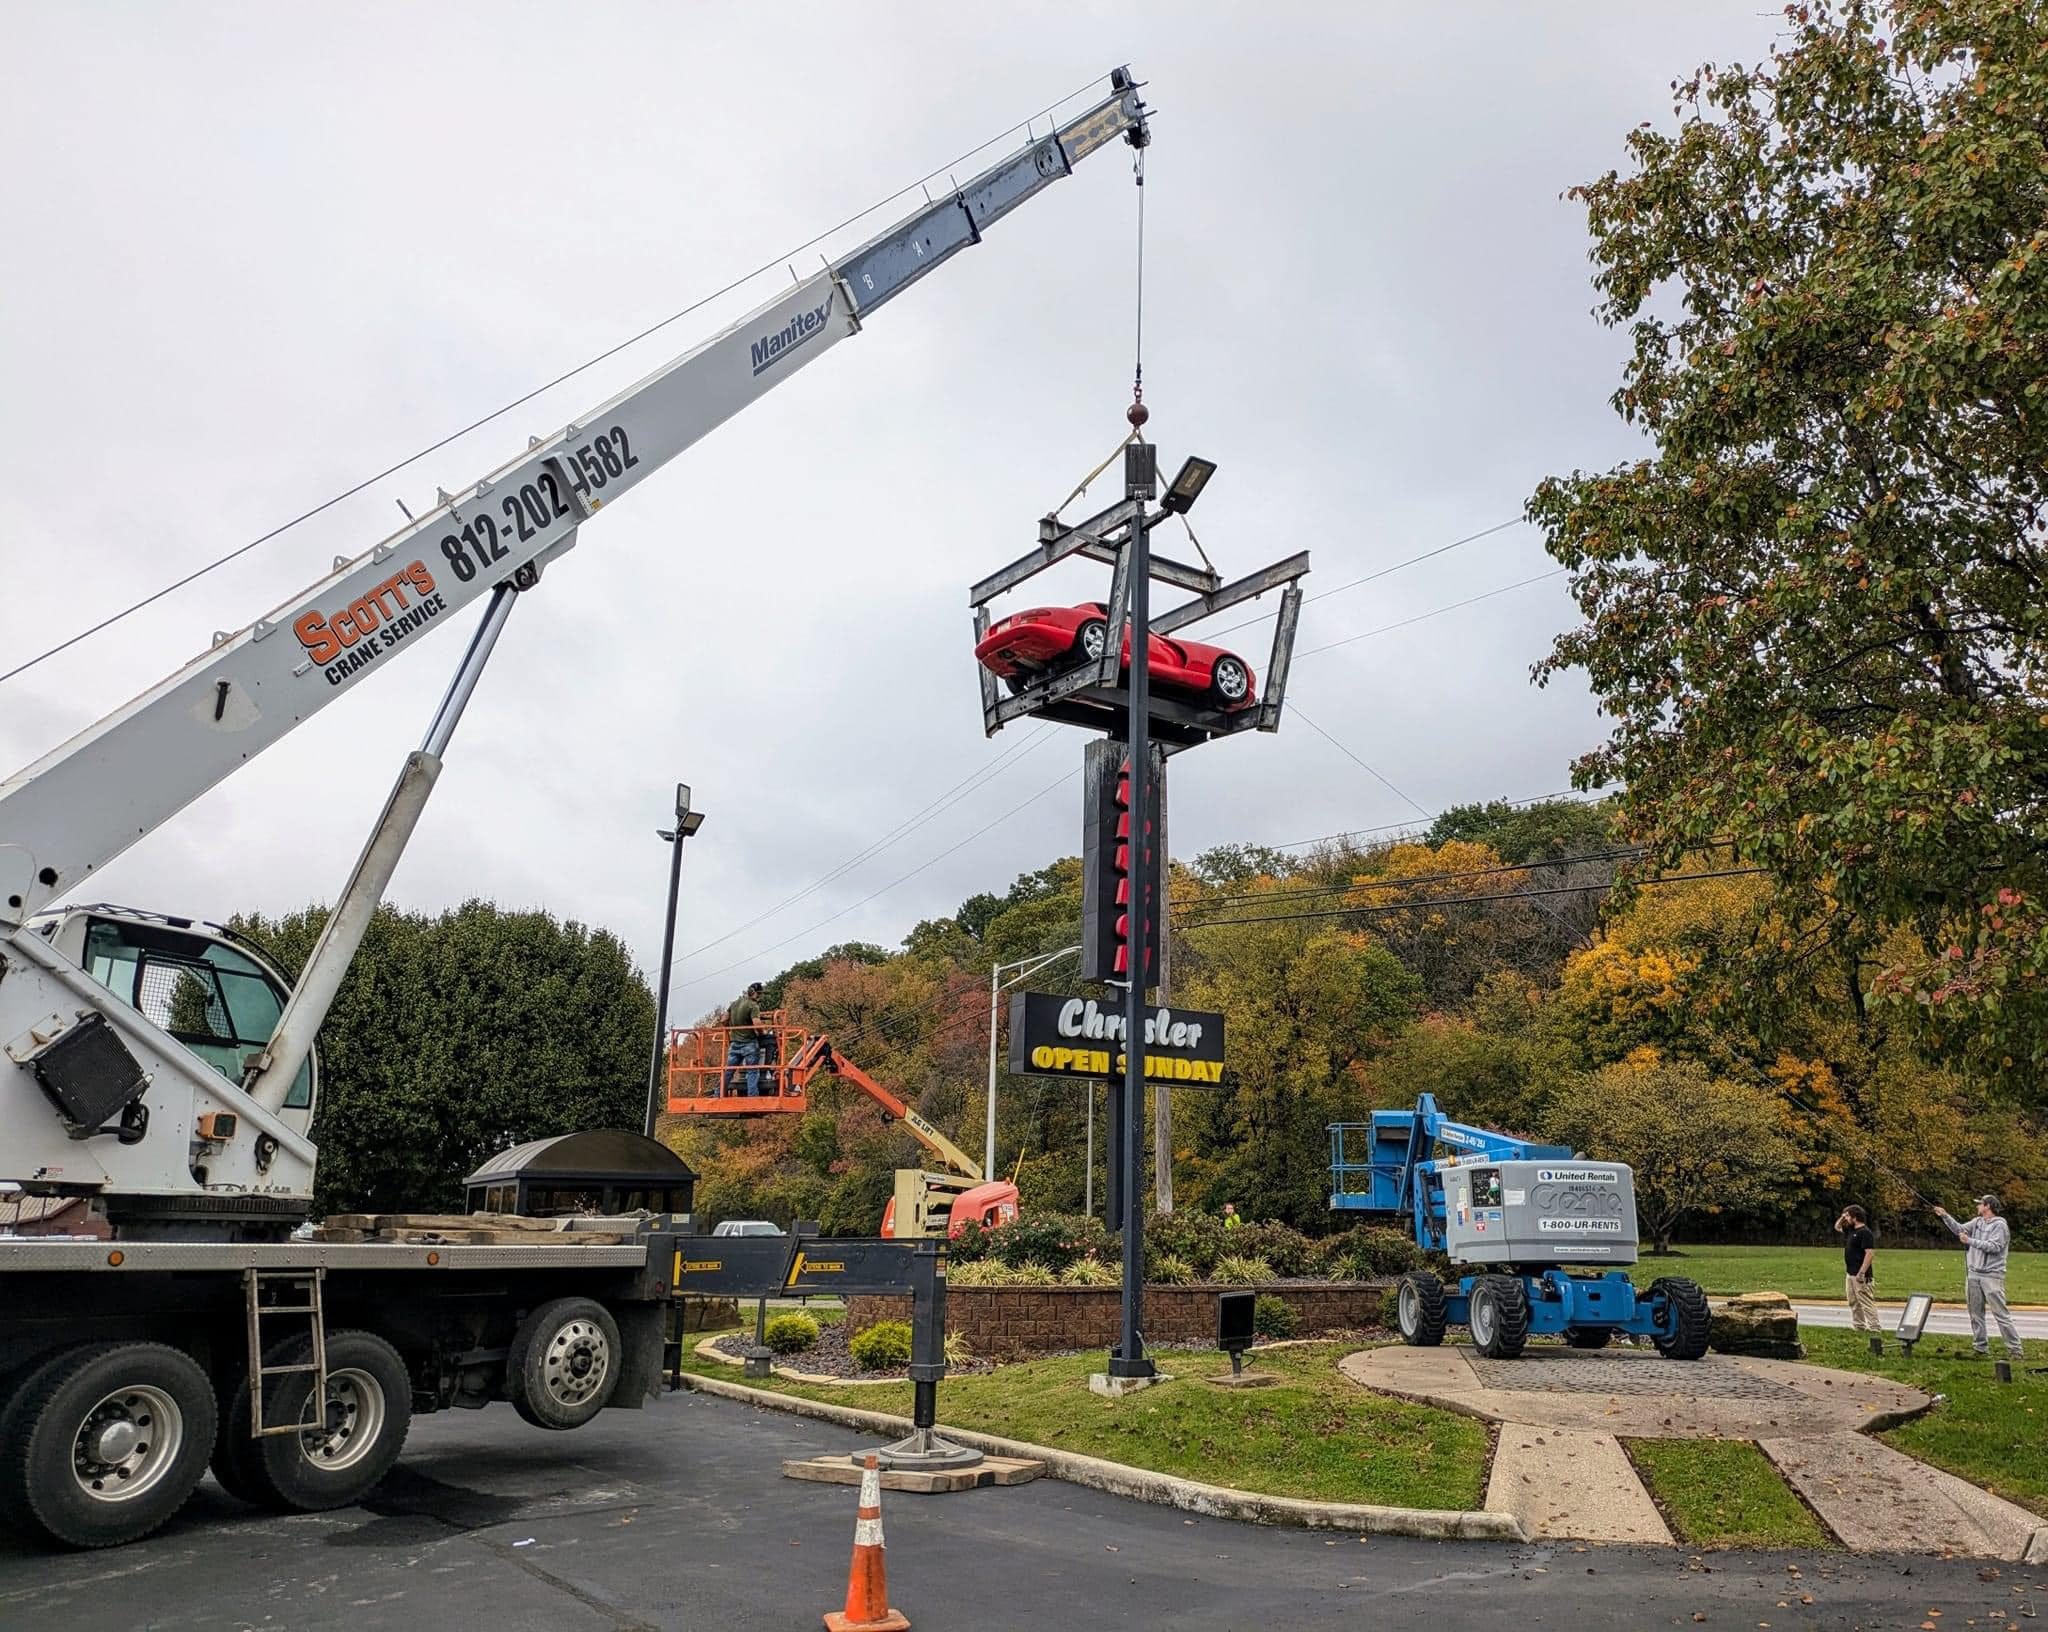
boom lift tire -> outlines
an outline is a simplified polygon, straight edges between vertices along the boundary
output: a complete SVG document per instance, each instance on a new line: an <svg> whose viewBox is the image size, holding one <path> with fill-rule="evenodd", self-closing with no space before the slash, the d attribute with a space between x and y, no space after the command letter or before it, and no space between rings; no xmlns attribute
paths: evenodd
<svg viewBox="0 0 2048 1632"><path fill-rule="evenodd" d="M1566 1344L1573 1349L1592 1351L1607 1348L1614 1333L1610 1327L1572 1327L1564 1333Z"/></svg>
<svg viewBox="0 0 2048 1632"><path fill-rule="evenodd" d="M1704 1357L1709 1347L1710 1313L1706 1295L1696 1282L1684 1277L1660 1277L1652 1282L1648 1293L1653 1299L1662 1294L1673 1314L1670 1333L1658 1332L1652 1338L1658 1352L1666 1358L1695 1361Z"/></svg>
<svg viewBox="0 0 2048 1632"><path fill-rule="evenodd" d="M526 1316L516 1331L507 1357L506 1378L509 1397L521 1417L535 1426L556 1430L576 1429L594 1418L608 1404L619 1378L622 1354L616 1322L603 1305L585 1297L564 1297L541 1305Z"/></svg>
<svg viewBox="0 0 2048 1632"><path fill-rule="evenodd" d="M0 1422L0 1518L33 1537L84 1550L135 1541L160 1527L182 1507L203 1474L216 1436L217 1410L212 1383L191 1356L167 1345L147 1342L86 1344L50 1358L20 1385Z"/></svg>
<svg viewBox="0 0 2048 1632"><path fill-rule="evenodd" d="M1522 1353L1529 1335L1530 1311L1527 1290L1520 1278L1501 1275L1478 1276L1471 1293L1469 1324L1476 1348L1488 1359L1514 1359Z"/></svg>
<svg viewBox="0 0 2048 1632"><path fill-rule="evenodd" d="M1430 1271L1416 1271L1403 1276L1397 1286L1396 1297L1397 1326L1405 1343L1411 1346L1441 1346L1446 1328L1445 1294L1440 1279Z"/></svg>
<svg viewBox="0 0 2048 1632"><path fill-rule="evenodd" d="M249 1381L244 1374L227 1402L213 1462L214 1475L229 1493L253 1504L285 1511L316 1512L349 1505L368 1493L397 1462L410 1428L412 1384L409 1370L399 1354L385 1339L363 1330L337 1330L326 1336L327 1396L321 1420L296 1434L249 1436ZM264 1410L268 1422L307 1421L312 1377L307 1373L289 1373L269 1383ZM311 1357L310 1340L299 1336L272 1347L266 1364L301 1363Z"/></svg>

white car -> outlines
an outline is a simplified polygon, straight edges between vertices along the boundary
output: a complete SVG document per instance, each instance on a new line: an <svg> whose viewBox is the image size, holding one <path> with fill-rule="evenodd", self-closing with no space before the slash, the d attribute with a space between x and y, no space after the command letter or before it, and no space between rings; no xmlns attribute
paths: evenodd
<svg viewBox="0 0 2048 1632"><path fill-rule="evenodd" d="M725 1220L716 1225L711 1233L715 1237L750 1236L778 1236L785 1233L771 1222L755 1220Z"/></svg>

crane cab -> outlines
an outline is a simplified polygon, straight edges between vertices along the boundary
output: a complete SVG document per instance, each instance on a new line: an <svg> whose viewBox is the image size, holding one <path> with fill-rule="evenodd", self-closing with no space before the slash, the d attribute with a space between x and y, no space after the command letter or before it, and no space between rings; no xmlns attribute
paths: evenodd
<svg viewBox="0 0 2048 1632"><path fill-rule="evenodd" d="M222 926L100 903L60 909L35 916L27 927L44 937L53 948L232 1083L240 1085L246 1060L267 1046L291 988L280 970L253 946ZM303 1065L277 1115L294 1133L307 1134L317 1105L319 1070L316 1050Z"/></svg>

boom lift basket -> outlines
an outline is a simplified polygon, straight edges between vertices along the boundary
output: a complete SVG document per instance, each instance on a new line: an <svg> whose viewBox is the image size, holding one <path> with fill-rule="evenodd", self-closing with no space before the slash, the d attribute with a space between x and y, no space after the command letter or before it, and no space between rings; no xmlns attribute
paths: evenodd
<svg viewBox="0 0 2048 1632"><path fill-rule="evenodd" d="M788 1023L783 1010L765 1011L756 1026L736 1028L718 1024L672 1031L666 1065L667 1108L670 1113L739 1116L803 1112L808 1103L803 1083L790 1070L808 1038L803 1029ZM766 1033L768 1040L767 1054L758 1065L728 1064L735 1032ZM748 1094L749 1081L756 1083L760 1092Z"/></svg>

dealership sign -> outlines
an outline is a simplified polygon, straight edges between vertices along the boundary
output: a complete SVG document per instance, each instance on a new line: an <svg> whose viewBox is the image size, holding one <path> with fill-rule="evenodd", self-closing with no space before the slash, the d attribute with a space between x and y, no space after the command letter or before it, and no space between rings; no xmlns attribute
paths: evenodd
<svg viewBox="0 0 2048 1632"><path fill-rule="evenodd" d="M1119 1006L1107 1006L1095 1000L1018 991L1011 998L1008 1065L1012 1073L1094 1080L1123 1077L1126 1069L1124 1050L1125 1018ZM1145 1077L1150 1081L1192 1086L1220 1086L1224 1061L1224 1017L1215 1013L1155 1007L1148 1009L1145 1024Z"/></svg>

